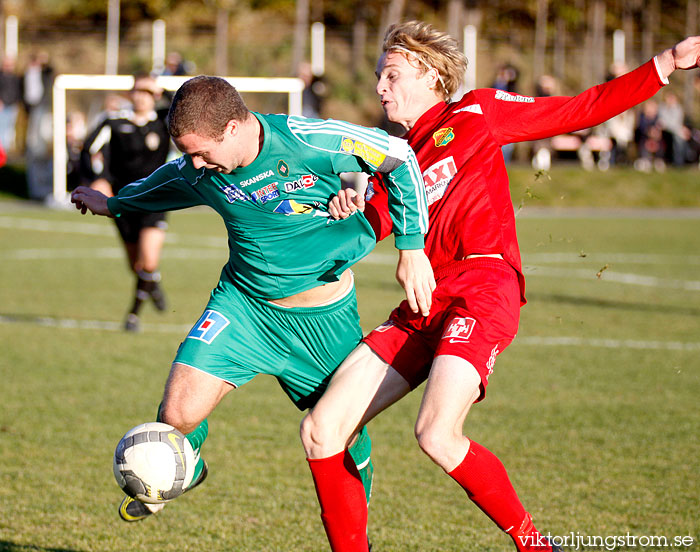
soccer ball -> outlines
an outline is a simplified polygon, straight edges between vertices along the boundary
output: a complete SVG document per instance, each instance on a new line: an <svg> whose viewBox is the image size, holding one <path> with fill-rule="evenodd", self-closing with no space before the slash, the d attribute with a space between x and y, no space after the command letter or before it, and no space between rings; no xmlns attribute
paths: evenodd
<svg viewBox="0 0 700 552"><path fill-rule="evenodd" d="M147 422L134 427L125 434L119 442L114 453L113 468L115 479L124 492L131 497L147 503L165 503L181 495L192 481L196 462L192 446L182 433L168 424L157 422Z"/></svg>

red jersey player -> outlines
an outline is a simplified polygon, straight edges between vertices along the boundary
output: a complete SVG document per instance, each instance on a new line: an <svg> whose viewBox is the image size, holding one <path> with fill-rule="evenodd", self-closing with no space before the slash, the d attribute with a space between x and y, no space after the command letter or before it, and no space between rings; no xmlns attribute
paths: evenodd
<svg viewBox="0 0 700 552"><path fill-rule="evenodd" d="M372 331L339 368L324 395L302 422L301 434L316 487L327 535L334 551L367 551L363 489L345 450L355 431L427 379L415 429L420 448L464 489L470 499L504 531L511 536L518 551L558 550L536 530L511 484L505 468L491 451L463 435L463 424L472 404L483 398L496 358L516 336L524 286L507 175L500 147L507 143L539 139L596 125L656 94L674 70L696 67L700 53L700 37L686 39L630 73L572 97L533 98L491 89L472 90L456 103L449 102L465 72L466 61L453 39L424 23L410 22L392 26L387 33L377 71L377 92L389 120L400 124L408 131L404 136L417 154L427 189L430 223L425 249L433 267L437 284L428 317L413 312L404 302L392 312L388 321ZM341 218L362 207L380 240L391 229L385 191L380 180L375 183L375 194L365 207L363 198L340 195L335 212Z"/></svg>

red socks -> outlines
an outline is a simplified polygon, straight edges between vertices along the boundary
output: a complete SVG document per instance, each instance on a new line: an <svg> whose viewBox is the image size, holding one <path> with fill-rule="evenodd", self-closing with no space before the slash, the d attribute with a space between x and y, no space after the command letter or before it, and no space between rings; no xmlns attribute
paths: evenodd
<svg viewBox="0 0 700 552"><path fill-rule="evenodd" d="M312 473L321 510L321 517L333 552L368 552L367 532L367 504L364 490L357 467L349 453L346 450L331 457L320 459L307 459Z"/></svg>
<svg viewBox="0 0 700 552"><path fill-rule="evenodd" d="M470 499L502 530L510 534L520 552L535 550L543 551L552 549L549 545L534 547L547 541L538 539L539 534L532 524L531 519L521 503L500 460L486 448L471 440L470 447L462 463L448 474L467 492ZM530 538L533 531L537 535L534 539ZM526 535L528 538L518 538Z"/></svg>

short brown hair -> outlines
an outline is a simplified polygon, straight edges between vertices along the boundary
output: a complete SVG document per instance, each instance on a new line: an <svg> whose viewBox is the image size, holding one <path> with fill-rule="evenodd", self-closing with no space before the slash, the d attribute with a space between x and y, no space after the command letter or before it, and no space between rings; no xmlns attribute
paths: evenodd
<svg viewBox="0 0 700 552"><path fill-rule="evenodd" d="M430 24L418 21L410 21L391 25L386 31L383 44L383 52L388 52L395 48L397 52L405 54L405 50L408 50L421 60L421 75L427 71L426 66L436 69L440 76L443 89L442 96L447 102L454 95L464 80L467 64L467 59L459 49L457 41L446 33L437 30Z"/></svg>
<svg viewBox="0 0 700 552"><path fill-rule="evenodd" d="M237 90L223 78L201 75L188 80L178 89L173 98L168 115L168 131L174 139L192 133L204 137L219 140L223 135L227 124L230 120L243 121L247 118L249 111Z"/></svg>

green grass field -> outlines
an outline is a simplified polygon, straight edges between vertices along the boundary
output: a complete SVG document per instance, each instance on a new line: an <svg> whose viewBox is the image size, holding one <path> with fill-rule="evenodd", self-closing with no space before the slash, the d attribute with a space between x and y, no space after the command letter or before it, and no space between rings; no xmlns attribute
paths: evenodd
<svg viewBox="0 0 700 552"><path fill-rule="evenodd" d="M260 378L229 395L210 419L210 436L203 450L211 469L207 484L167 506L156 518L130 526L120 521L115 510L121 496L110 471L114 447L125 430L154 416L172 356L189 325L199 316L227 254L223 226L214 214L201 209L173 214L162 266L171 309L163 316L146 307L142 334L128 335L120 330L133 286L110 221L69 211L49 211L11 200L0 202L0 519L0 550L18 552L321 551L327 548L311 479L298 438L300 415L271 378ZM519 338L498 358L486 400L474 408L467 421L467 433L502 458L523 501L541 529L554 535L691 537L694 544L682 550L700 550L700 217L664 218L648 213L579 217L551 217L524 209L518 219L530 303L523 308ZM376 473L369 528L375 551L511 551L511 543L417 447L412 432L421 392L415 392L371 423ZM393 278L393 250L388 242L355 268L364 330L379 324L403 296ZM661 547L638 547L633 550L666 550Z"/></svg>

